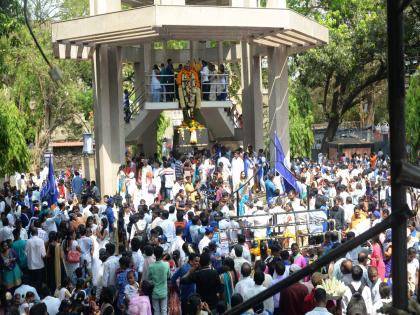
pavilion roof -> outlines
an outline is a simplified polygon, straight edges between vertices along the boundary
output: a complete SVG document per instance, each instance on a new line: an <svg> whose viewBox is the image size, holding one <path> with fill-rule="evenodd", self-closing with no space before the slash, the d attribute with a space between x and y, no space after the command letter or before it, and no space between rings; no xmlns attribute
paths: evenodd
<svg viewBox="0 0 420 315"><path fill-rule="evenodd" d="M305 17L289 9L265 8L242 8L234 7L153 5L60 22L52 24L52 39L55 57L63 59L88 59L92 54L96 45L106 44L121 46L129 46L138 45L142 43L169 40L192 40L243 41L271 47L285 46L298 48L303 50L322 45L328 43L328 29L312 20Z"/></svg>

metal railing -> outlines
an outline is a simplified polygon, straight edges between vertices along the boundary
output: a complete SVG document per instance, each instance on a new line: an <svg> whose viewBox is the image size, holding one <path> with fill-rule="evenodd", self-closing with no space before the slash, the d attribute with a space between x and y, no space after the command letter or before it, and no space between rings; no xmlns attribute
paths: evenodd
<svg viewBox="0 0 420 315"><path fill-rule="evenodd" d="M145 86L146 96L146 100L149 102L159 103L172 102L176 101L177 95L177 89L174 75L145 75L146 81Z"/></svg>
<svg viewBox="0 0 420 315"><path fill-rule="evenodd" d="M407 207L399 211L399 213L394 212L388 217L365 232L334 249L324 256L320 257L319 259L303 268L299 271L290 275L286 278L239 305L227 311L225 315L241 314L256 305L271 297L291 285L312 274L318 270L341 257L348 252L369 240L373 237L390 228L395 221L399 222L401 213L405 214L405 219L412 216L411 210L410 212Z"/></svg>
<svg viewBox="0 0 420 315"><path fill-rule="evenodd" d="M222 74L216 73L218 74L201 75L201 89L202 99L205 101L224 101L229 100L229 95L228 91L229 85L229 74ZM205 77L207 77L208 81L204 81Z"/></svg>
<svg viewBox="0 0 420 315"><path fill-rule="evenodd" d="M176 84L176 75L153 75L145 74L146 82L145 86L146 96L146 100L149 102L171 102L175 101L179 98L178 93L178 88ZM201 88L202 101L224 101L229 100L229 95L228 91L229 83L229 74L210 74L206 77L210 80L203 82L203 77L202 75L200 84Z"/></svg>
<svg viewBox="0 0 420 315"><path fill-rule="evenodd" d="M128 95L124 96L123 106L124 108L124 119L126 123L129 123L133 116L139 113L145 101L145 97L144 93L141 93L140 88L140 87L137 88L132 90ZM135 94L137 95L135 99L131 102L130 99Z"/></svg>

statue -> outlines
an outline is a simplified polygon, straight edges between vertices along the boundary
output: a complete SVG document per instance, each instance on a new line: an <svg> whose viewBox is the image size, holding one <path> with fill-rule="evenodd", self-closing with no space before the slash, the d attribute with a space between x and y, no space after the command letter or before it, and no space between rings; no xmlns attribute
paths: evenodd
<svg viewBox="0 0 420 315"><path fill-rule="evenodd" d="M194 114L195 110L199 110L201 103L201 95L200 82L199 77L196 71L192 69L189 61L177 75L177 83L179 95L179 102L180 106L183 111L184 123L187 123L194 120Z"/></svg>
<svg viewBox="0 0 420 315"><path fill-rule="evenodd" d="M177 129L178 135L179 133L182 139L185 135L185 131L189 132L190 139L189 143L192 145L196 145L199 141L197 131L206 130L205 127L195 120L195 112L200 109L201 101L201 94L200 81L198 73L194 68L192 68L189 61L178 74L176 80L178 88L179 100L179 105L183 112L183 122Z"/></svg>

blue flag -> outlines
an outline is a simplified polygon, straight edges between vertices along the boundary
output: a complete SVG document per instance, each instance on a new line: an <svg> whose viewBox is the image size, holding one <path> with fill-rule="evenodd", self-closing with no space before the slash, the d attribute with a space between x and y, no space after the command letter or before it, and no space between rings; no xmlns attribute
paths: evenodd
<svg viewBox="0 0 420 315"><path fill-rule="evenodd" d="M52 157L50 157L49 166L49 170L46 184L43 188L40 194L41 196L41 200L47 201L49 205L50 206L55 203L57 202L58 196L58 191L56 185L52 160Z"/></svg>
<svg viewBox="0 0 420 315"><path fill-rule="evenodd" d="M285 155L280 142L277 136L277 134L275 134L274 143L276 149L275 152L276 152L275 157L275 170L281 175L284 180L285 191L288 192L292 190L294 190L299 193L299 189L295 178L291 172L285 165Z"/></svg>

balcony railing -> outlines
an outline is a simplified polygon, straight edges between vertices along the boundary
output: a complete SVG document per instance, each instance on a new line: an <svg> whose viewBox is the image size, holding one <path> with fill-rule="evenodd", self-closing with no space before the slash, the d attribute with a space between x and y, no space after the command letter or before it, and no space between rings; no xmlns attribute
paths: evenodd
<svg viewBox="0 0 420 315"><path fill-rule="evenodd" d="M178 101L178 88L175 75L159 75L155 77L154 75L146 75L146 85L145 83L146 99L147 102L155 102L159 103L174 102ZM201 79L201 95L203 101L229 101L229 95L228 91L229 85L229 74L208 74L208 81L203 82L203 76Z"/></svg>

